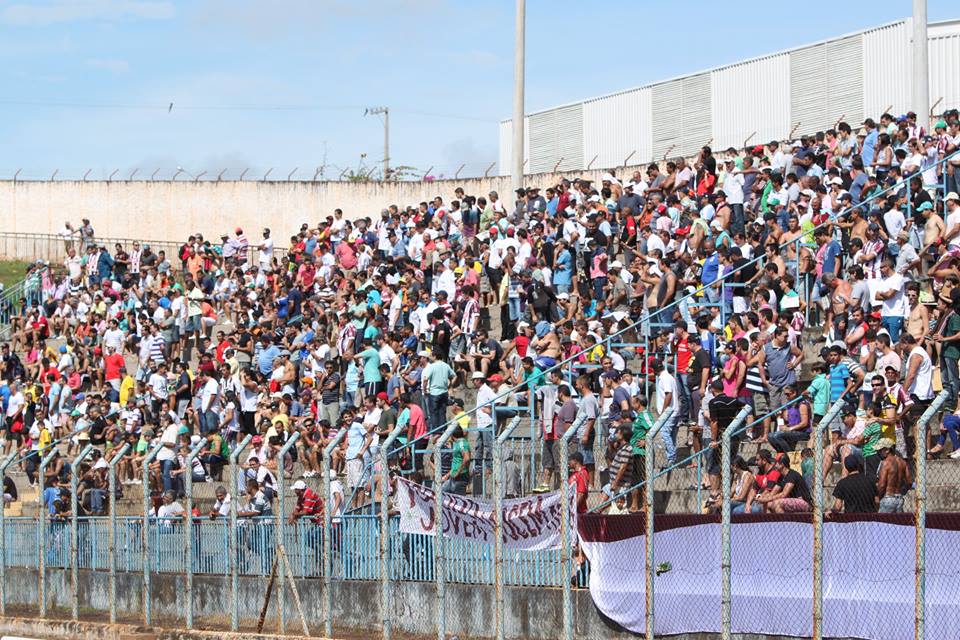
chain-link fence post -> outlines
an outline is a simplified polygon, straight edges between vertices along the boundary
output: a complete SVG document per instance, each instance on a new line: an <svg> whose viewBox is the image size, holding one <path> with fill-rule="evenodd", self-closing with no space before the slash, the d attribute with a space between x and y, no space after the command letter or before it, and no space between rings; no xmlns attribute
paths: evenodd
<svg viewBox="0 0 960 640"><path fill-rule="evenodd" d="M459 424L453 420L435 442L432 455L434 468L434 476L433 480L436 504L436 515L434 519L434 574L436 586L436 623L438 640L446 640L445 577L446 569L443 556L444 551L443 522L442 458L441 450Z"/></svg>
<svg viewBox="0 0 960 640"><path fill-rule="evenodd" d="M380 546L379 544L381 592L380 612L382 624L382 635L385 640L390 640L392 629L392 589L390 572L391 556L391 541L390 534L388 450L407 426L401 425L394 428L381 445L379 450L380 464Z"/></svg>
<svg viewBox="0 0 960 640"><path fill-rule="evenodd" d="M645 506L645 569L646 591L645 626L647 640L654 640L654 574L655 570L654 549L654 510L655 504L654 479L655 473L654 456L654 438L670 420L674 412L673 407L667 407L665 411L661 414L646 436L645 441Z"/></svg>
<svg viewBox="0 0 960 640"><path fill-rule="evenodd" d="M237 632L239 624L238 596L239 592L238 564L237 521L237 508L239 467L238 460L239 456L248 446L253 436L248 434L240 443L236 445L230 453L230 523L228 535L230 577L231 581L230 602L231 630Z"/></svg>
<svg viewBox="0 0 960 640"><path fill-rule="evenodd" d="M915 640L925 640L925 602L926 580L926 516L927 470L926 466L927 444L927 427L934 416L951 396L951 389L947 388L940 392L920 418L916 426L916 436L915 519L915 536L916 540L915 555Z"/></svg>
<svg viewBox="0 0 960 640"><path fill-rule="evenodd" d="M324 590L324 600L323 613L325 628L324 635L329 638L333 637L333 609L332 576L333 570L332 519L331 506L332 502L331 489L331 458L333 451L343 442L348 429L341 429L334 438L324 449L322 455L321 468L324 504L323 541L324 568L323 572Z"/></svg>
<svg viewBox="0 0 960 640"><path fill-rule="evenodd" d="M208 445L203 438L197 445L190 450L185 460L184 476L186 499L186 511L184 521L184 540L186 572L185 581L185 625L187 629L193 629L193 601L192 597L194 576L194 565L193 561L194 549L193 484L193 462L201 449Z"/></svg>
<svg viewBox="0 0 960 640"><path fill-rule="evenodd" d="M570 531L570 490L568 478L569 470L569 441L574 438L587 417L585 413L581 413L559 440L560 458L558 473L560 480L561 508L561 581L563 592L562 612L563 618L563 640L573 640L572 588L571 581L573 573L572 564L572 551L571 538L576 535L576 531Z"/></svg>
<svg viewBox="0 0 960 640"><path fill-rule="evenodd" d="M731 555L731 486L732 436L741 426L753 410L750 405L745 405L722 434L721 467L721 494L722 498L721 521L721 562L722 584L721 607L721 639L730 640L732 632Z"/></svg>
<svg viewBox="0 0 960 640"><path fill-rule="evenodd" d="M278 548L283 547L283 555L278 553L276 557L277 567L277 573L280 578L277 593L277 602L279 622L279 630L281 634L285 633L285 595L286 589L284 584L282 566L279 560L286 554L285 535L286 501L286 478L284 468L285 457L300 437L299 432L294 431L278 452L277 485L279 497L276 518L276 532L278 540Z"/></svg>
<svg viewBox="0 0 960 640"><path fill-rule="evenodd" d="M37 539L37 552L39 572L39 605L40 617L46 617L47 608L46 587L47 543L47 520L48 508L45 501L45 472L50 461L60 452L55 447L41 459L38 478L39 504L39 510L37 524L39 528Z"/></svg>
<svg viewBox="0 0 960 640"><path fill-rule="evenodd" d="M493 441L493 477L494 511L494 554L495 636L496 640L503 640L505 634L504 623L503 576L503 524L502 520L504 487L503 478L503 445L518 426L521 419L518 415L512 419L508 425Z"/></svg>
<svg viewBox="0 0 960 640"><path fill-rule="evenodd" d="M78 503L79 466L82 461L90 455L93 450L93 445L88 443L79 453L71 463L70 489L71 493L70 550L71 590L71 615L73 620L77 620L79 616L78 573L79 556Z"/></svg>
<svg viewBox="0 0 960 640"><path fill-rule="evenodd" d="M116 527L117 523L116 516L116 466L130 450L130 443L124 443L108 464L108 487L109 493L108 498L109 520L108 540L109 554L109 596L110 618L111 625L117 622L116 594Z"/></svg>
<svg viewBox="0 0 960 640"><path fill-rule="evenodd" d="M147 452L142 464L143 515L141 544L142 548L143 576L143 619L145 627L151 625L151 608L152 604L151 581L150 523L151 500L150 489L150 465L164 447L160 442Z"/></svg>
<svg viewBox="0 0 960 640"><path fill-rule="evenodd" d="M6 522L4 512L4 508L0 508L0 617L6 616L6 575L7 555L9 547L6 534ZM5 477L7 469L18 460L18 455L15 451L7 457L0 466L0 478ZM5 507L5 505L0 505L0 507Z"/></svg>
<svg viewBox="0 0 960 640"><path fill-rule="evenodd" d="M837 417L845 403L842 397L834 402L824 417L814 428L813 432L814 446L814 480L812 524L813 534L813 636L814 640L823 640L823 586L822 582L823 566L823 519L824 511L823 507L824 495L823 460L824 456L823 439L824 432Z"/></svg>

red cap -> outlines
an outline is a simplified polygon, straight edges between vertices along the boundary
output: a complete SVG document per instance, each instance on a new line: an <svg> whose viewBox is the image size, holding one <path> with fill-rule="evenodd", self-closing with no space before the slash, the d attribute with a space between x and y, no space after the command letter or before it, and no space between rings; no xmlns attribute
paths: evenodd
<svg viewBox="0 0 960 640"><path fill-rule="evenodd" d="M490 232L491 235L497 235L499 231L499 229L498 228L494 226L495 227L491 227Z"/></svg>
<svg viewBox="0 0 960 640"><path fill-rule="evenodd" d="M494 374L488 378L488 381L492 383L499 383L503 382L503 380L502 376L498 374Z"/></svg>
<svg viewBox="0 0 960 640"><path fill-rule="evenodd" d="M241 234L243 233L241 228L239 227L238 226L235 230L236 235L237 234Z"/></svg>
<svg viewBox="0 0 960 640"><path fill-rule="evenodd" d="M388 401L388 396L386 392L380 391L382 392L377 393L376 398L385 402Z"/></svg>

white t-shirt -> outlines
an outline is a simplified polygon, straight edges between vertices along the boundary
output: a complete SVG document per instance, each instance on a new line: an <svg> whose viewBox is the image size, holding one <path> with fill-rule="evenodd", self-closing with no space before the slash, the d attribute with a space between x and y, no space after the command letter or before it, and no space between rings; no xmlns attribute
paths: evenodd
<svg viewBox="0 0 960 640"><path fill-rule="evenodd" d="M894 273L894 274L882 280L878 291L885 292L892 290L896 291L895 295L882 301L881 316L904 317L909 316L906 300L904 293L905 282L902 274Z"/></svg>
<svg viewBox="0 0 960 640"><path fill-rule="evenodd" d="M274 250L274 243L272 238L266 238L261 242L261 246L259 254L259 261L261 269L269 269L272 262Z"/></svg>
<svg viewBox="0 0 960 640"><path fill-rule="evenodd" d="M947 216L946 225L946 231L948 232L956 226L960 225L960 207L957 207L954 211ZM960 234L956 234L949 242L950 246L956 246L960 247Z"/></svg>
<svg viewBox="0 0 960 640"><path fill-rule="evenodd" d="M665 410L666 393L671 393L671 402L670 406L674 411L674 417L676 417L676 413L678 409L678 397L676 379L666 371L662 371L657 379L656 390L656 404L658 413L663 413Z"/></svg>
<svg viewBox="0 0 960 640"><path fill-rule="evenodd" d="M742 174L738 173L728 174L723 184L723 191L726 195L728 204L743 204L744 200L743 185L744 187L744 178Z"/></svg>

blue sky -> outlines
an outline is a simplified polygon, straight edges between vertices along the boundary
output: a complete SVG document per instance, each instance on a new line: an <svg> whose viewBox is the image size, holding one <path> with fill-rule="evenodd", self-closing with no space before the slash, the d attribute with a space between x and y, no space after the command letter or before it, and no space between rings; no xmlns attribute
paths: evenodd
<svg viewBox="0 0 960 640"><path fill-rule="evenodd" d="M78 177L91 168L90 178L151 173L158 167L167 178L178 165L193 174L230 169L225 177L234 177L244 168L259 177L272 167L271 177L310 176L326 162L325 176L336 177L342 169L382 159L382 126L376 117L363 117L364 106L387 105L391 108L391 161L450 176L464 162L464 175L477 173L497 159L497 123L511 113L513 21L513 1L413 0L191 0L0 0L0 178L9 178L20 167L22 177ZM910 14L910 0L875 0L868 3L808 0L798 12L797 3L691 0L687 2L527 0L527 111L590 97L892 21ZM946 0L928 0L931 21L960 17L960 6Z"/></svg>

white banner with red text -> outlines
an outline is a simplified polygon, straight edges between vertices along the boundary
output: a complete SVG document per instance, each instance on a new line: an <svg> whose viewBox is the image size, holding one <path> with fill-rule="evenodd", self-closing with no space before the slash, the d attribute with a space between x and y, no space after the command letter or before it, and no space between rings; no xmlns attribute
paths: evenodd
<svg viewBox="0 0 960 640"><path fill-rule="evenodd" d="M561 540L561 500L560 491L504 500L502 515L504 547L509 550L537 550L559 548ZM446 493L442 493L442 531L444 536L489 544L494 543L495 511L493 501ZM398 478L395 497L400 516L400 531L410 534L435 535L435 525L437 514L435 492L430 488ZM570 526L571 536L576 530L575 496L571 496Z"/></svg>
<svg viewBox="0 0 960 640"><path fill-rule="evenodd" d="M914 637L915 613L915 528L910 514L888 515L840 516L825 523L823 530L823 621L825 637L901 640ZM811 637L813 615L812 582L813 537L809 514L792 516L737 516L731 530L732 633ZM721 633L721 526L716 516L656 516L654 544L654 630L657 636L690 633ZM595 605L610 620L633 632L642 633L646 626L645 541L643 516L581 516L578 524L583 550L590 563L590 592ZM960 514L928 514L926 544L926 638L960 638L960 563L956 562L960 541Z"/></svg>

